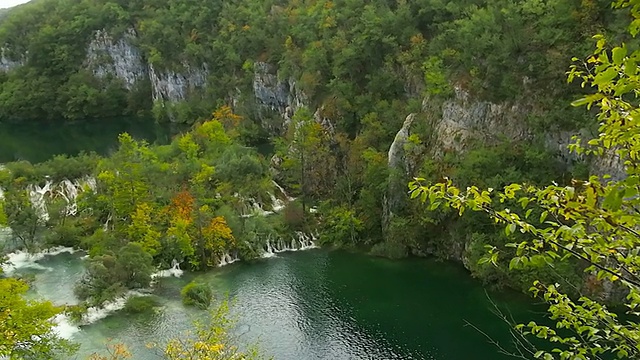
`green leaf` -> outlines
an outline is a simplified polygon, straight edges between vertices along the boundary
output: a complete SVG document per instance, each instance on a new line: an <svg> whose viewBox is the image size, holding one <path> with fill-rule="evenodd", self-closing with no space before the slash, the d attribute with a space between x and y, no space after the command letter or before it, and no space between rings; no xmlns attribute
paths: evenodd
<svg viewBox="0 0 640 360"><path fill-rule="evenodd" d="M614 67L609 67L606 71L598 73L595 77L593 83L595 85L602 85L611 82L618 74L618 70Z"/></svg>
<svg viewBox="0 0 640 360"><path fill-rule="evenodd" d="M540 217L540 223L544 223L544 222L546 219L548 215L548 211L544 211L544 213L543 211Z"/></svg>
<svg viewBox="0 0 640 360"><path fill-rule="evenodd" d="M624 47L615 47L612 51L612 59L615 65L621 65L623 60L627 53L627 49L623 46Z"/></svg>

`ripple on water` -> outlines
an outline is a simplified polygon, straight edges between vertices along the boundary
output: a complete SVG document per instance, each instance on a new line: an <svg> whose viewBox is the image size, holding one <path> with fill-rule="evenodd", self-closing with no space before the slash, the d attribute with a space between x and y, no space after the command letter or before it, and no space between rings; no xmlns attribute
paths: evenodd
<svg viewBox="0 0 640 360"><path fill-rule="evenodd" d="M212 285L217 302L229 295L231 299L231 314L238 322L233 332L240 347L257 343L264 354L278 360L320 360L365 359L432 360L500 359L482 336L464 328L463 320L469 316L478 325L496 326L499 320L481 314L487 313L485 292L465 275L440 264L430 267L415 262L391 263L355 255L314 251L282 255L250 264L235 264L203 274L185 273L182 278L160 278L155 290L161 305L154 313L134 315L117 313L86 326L71 336L82 344L79 359L95 351L103 351L105 340L110 339L128 344L137 360L157 359L155 352L144 347L149 342L161 343L170 338L183 335L195 319L205 320L206 312L182 306L179 289L195 278ZM64 299L63 289L70 280L82 273L82 263L78 255L60 254L40 261L45 267L54 268L51 272L36 270L35 286L38 292L55 300ZM52 273L64 275L48 277Z"/></svg>

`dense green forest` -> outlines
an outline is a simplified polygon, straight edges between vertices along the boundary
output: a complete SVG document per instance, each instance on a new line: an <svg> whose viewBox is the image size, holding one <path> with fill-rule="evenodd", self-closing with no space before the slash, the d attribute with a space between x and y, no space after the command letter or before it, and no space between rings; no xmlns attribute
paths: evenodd
<svg viewBox="0 0 640 360"><path fill-rule="evenodd" d="M0 118L6 121L106 121L110 117L126 114L149 115L153 107L149 82L141 81L129 92L119 78L96 78L86 66L88 47L97 30L105 30L116 40L133 29L136 35L131 41L140 51L144 62L160 72L184 72L187 68L207 64L206 86L190 93L185 104L174 105L180 121L190 122L207 117L213 109L239 96L250 106L252 65L259 61L278 66L280 77L295 79L308 99L310 108L323 108L324 115L333 120L339 130L352 136L367 130L364 119L375 113L391 135L397 130L399 115L416 109L425 92L445 96L450 93L452 84L463 86L483 98L495 100L518 100L535 98L535 103L546 111L545 123L579 121L575 113L566 114L569 91L561 85L572 54L586 54L590 44L589 36L598 31L615 30L615 21L607 1L473 1L445 2L437 0L403 1L226 1L197 2L181 0L161 1L105 1L35 0L14 10L0 26L0 41L7 59L25 64L0 77ZM162 108L156 106L155 116L163 120Z"/></svg>
<svg viewBox="0 0 640 360"><path fill-rule="evenodd" d="M149 144L122 133L118 150L110 155L57 156L39 165L22 161L5 164L0 171L0 223L12 227L14 244L29 251L61 244L88 251L87 273L75 288L84 305L72 310L78 313L134 289L147 287L155 270L180 262L190 270L207 270L230 258L255 259L270 242L317 232L319 245L356 249L391 258L429 255L462 261L472 274L490 284L528 290L534 281L565 286L570 295L598 295L605 302L620 301L623 297L604 290L603 277L632 284L637 262L635 243L617 232L619 223L631 223L623 232L637 237L635 219L620 209L624 200L636 196L637 182L603 186L593 177L590 183L574 182L594 169L587 151L569 160L561 155L552 134L594 131L600 120L600 150L590 154L603 155L613 145L621 146L629 175L634 175L638 147L634 142L635 101L637 58L626 46L607 49L605 40L634 48L639 14L626 32L630 12L612 7L609 0L444 1L438 0L235 1L145 0L35 0L0 15L0 121L30 124L105 121L122 116L188 123L193 127L166 145ZM497 126L527 129L524 137L509 137L504 134L467 139L461 149L440 147L442 109L479 103L498 113L513 109L517 116ZM560 257L546 242L514 243L516 228L526 237L531 227L501 208L527 205L533 200L568 211L533 209L525 214L544 220L552 213L558 232L531 232L557 244L595 227L623 242L613 248L600 236L565 244L563 260L552 265L534 251ZM287 102L301 101L282 119L281 109L264 110L253 91L265 69L290 87ZM123 53L121 64L137 69L132 81L117 72L99 72L116 58L89 52L100 35L135 51ZM0 284L13 296L0 299L14 307L41 311L42 330L59 310L45 304L26 304L19 295L27 291L23 282L3 278ZM72 209L64 196L45 199L46 211L31 198L37 187L60 183L80 179L82 189ZM526 187L508 188L499 200L501 211L490 210L491 201L471 185L498 190L512 183L527 183ZM444 185L412 188L430 207L409 200L407 183L416 175L429 184L446 178ZM627 348L608 347L614 354L637 354L637 334L626 328L620 338ZM603 273L585 280L585 255L618 262L597 267ZM185 302L210 301L210 294L193 283L184 289ZM594 89L599 93L580 102L600 105L601 114L569 104ZM169 96L156 88L161 81L180 83L180 94ZM584 84L566 82L569 65L587 66L586 74L573 69L570 76L583 78ZM11 352L21 340L11 333L7 344L0 343L0 355ZM53 340L35 354L65 350L67 345ZM569 299L552 287L544 290L558 305ZM465 208L489 212L493 219L474 212L459 219ZM514 193L523 189L538 197L516 199ZM486 258L487 247L501 250L501 257ZM542 262L541 266L515 266L512 261ZM255 145L273 144L273 151L257 152ZM598 316L609 321L616 316L598 308ZM462 197L453 183L476 197ZM533 187L551 183L556 187L538 191ZM571 318L579 334L585 325ZM574 185L587 195L576 199ZM548 331L533 324L530 332ZM567 202L557 206L560 193ZM637 308L637 296L628 301Z"/></svg>
<svg viewBox="0 0 640 360"><path fill-rule="evenodd" d="M620 40L626 13L611 10L609 1L476 1L444 2L436 0L404 1L256 1L198 2L181 0L161 1L98 1L36 0L12 10L0 25L0 41L6 61L24 64L0 74L0 120L23 122L107 121L117 116L155 116L158 121L202 122L216 109L229 105L244 121L231 127L238 143L249 145L271 142L276 146L272 163L257 163L239 172L224 168L237 163L225 158L215 169L216 174L229 174L216 188L228 184L254 189L247 196L263 199L270 182L233 178L233 174L266 174L269 165L276 171L271 175L298 199L303 227L322 230L321 242L335 246L370 248L374 254L400 258L411 254L461 258L475 275L492 282L527 288L531 273L505 275L504 269L476 266L486 244L501 244L506 241L499 228L482 218L457 219L448 213L434 213L401 200L389 217L388 199L406 193L406 181L419 174L436 179L442 176L496 188L510 182L527 180L537 184L567 181L573 175L586 173L588 166L567 163L545 144L545 133L592 127L587 111L568 106L582 91L578 85L566 85L565 74L573 54L588 54L593 42L590 36L598 31ZM533 136L524 141L509 139L471 143L464 154L433 149L435 108L454 96L454 88L468 92L473 99L519 105L528 109L518 121L533 130ZM87 66L87 49L98 30L105 30L113 39L124 39L139 50L144 65L159 73L178 74L206 65L206 84L189 90L184 99L173 101L153 97L152 82L144 78L128 89L123 79L112 75L97 77ZM305 102L282 131L275 133L264 127L265 123L281 121L279 113L260 111L252 90L257 64L272 64L281 80L293 79ZM417 113L408 143L402 147L413 165L408 174L389 167L388 150L406 114ZM166 265L174 257L146 248L152 256L161 257ZM116 209L124 219L136 209ZM569 278L578 276L571 265L564 275ZM176 178L173 187L180 187L186 180ZM313 217L307 215L312 205L317 211ZM317 118L328 119L329 124L317 122ZM25 176L30 182L43 179Z"/></svg>
<svg viewBox="0 0 640 360"><path fill-rule="evenodd" d="M593 112L569 104L591 89L565 82L568 66L591 53L598 33L611 42L636 42L624 29L630 14L612 8L609 0L492 1L382 0L187 1L34 0L9 12L0 22L3 70L0 74L0 121L34 124L103 121L123 116L189 123L192 130L176 136L169 145L147 144L122 133L118 150L109 156L86 154L73 157L59 156L38 165L24 161L6 164L0 172L0 184L5 191L0 220L12 228L15 243L30 250L55 245L73 246L89 251L87 273L75 290L87 305L100 304L131 289L149 286L154 269L170 267L175 258L193 271L214 267L232 255L248 261L259 256L267 241L318 232L320 245L357 249L392 258L432 255L462 261L472 274L490 284L528 290L533 280L578 285L568 291L578 294L601 294L602 284L584 281L584 262L571 258L552 267L514 268L507 260L520 255L521 249L509 246L514 236L496 221L474 213L459 219L457 209L428 208L409 200L407 183L418 174L430 183L447 177L463 189L474 184L484 188L500 189L511 183L570 185L571 178L589 176L590 162L585 155L569 161L549 144L549 135L563 131L593 130L597 124ZM456 100L524 109L511 126L527 128L527 138L509 138L497 133L491 141L469 140L462 151L437 148L442 108ZM99 31L140 51L124 56L124 63L143 64L133 83L112 73L98 75L97 68L115 59L97 56L90 65L88 51ZM253 94L257 76L266 68L283 83L295 84L294 96L303 100L285 120L276 109L266 111ZM34 186L84 178L87 182L72 214L62 197L47 199L47 221L29 196ZM204 82L193 81L181 96L170 99L154 88L157 78L197 77L194 68L204 75ZM285 208L267 217L249 213L254 203L272 211L276 200L286 200ZM504 257L491 262L483 261L487 246L503 249ZM415 119L405 140L398 143L405 116ZM399 167L390 149L399 144L402 154ZM273 151L257 152L255 145L272 144ZM275 185L282 185L291 198Z"/></svg>

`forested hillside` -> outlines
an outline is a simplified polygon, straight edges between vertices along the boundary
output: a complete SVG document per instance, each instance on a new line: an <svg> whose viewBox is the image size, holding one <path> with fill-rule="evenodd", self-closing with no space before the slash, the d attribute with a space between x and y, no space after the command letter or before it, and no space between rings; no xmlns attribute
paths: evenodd
<svg viewBox="0 0 640 360"><path fill-rule="evenodd" d="M12 10L0 25L0 121L36 123L102 121L121 116L154 117L159 121L196 123L209 118L214 110L228 105L244 119L231 127L238 141L250 146L270 142L276 146L271 162L272 174L297 200L302 211L299 228L321 229L321 241L333 246L366 247L376 254L392 257L434 254L463 261L476 277L527 288L532 274L524 272L507 275L500 269L477 265L486 244L503 244L506 240L501 229L482 217L458 218L447 212L433 213L407 201L407 182L418 173L432 180L447 176L465 185L474 183L497 189L510 182L561 183L576 175L615 170L615 163L591 163L588 158L567 155L566 146L573 132L589 133L595 124L588 112L568 105L584 90L577 84L567 84L565 74L574 56L587 56L593 46L595 32L619 38L628 14L610 9L610 0L445 1L435 0L361 1L357 0L203 1L175 0L37 0ZM568 265L564 277L579 276L577 270Z"/></svg>
<svg viewBox="0 0 640 360"><path fill-rule="evenodd" d="M294 79L312 107L324 106L326 115L352 136L363 129L362 121L368 113L393 114L394 118L410 109L412 100L419 102L425 93L448 95L454 82L486 100L514 100L534 96L538 105L553 112L555 119L566 119L560 108L566 107L567 88L561 85L572 54L587 53L591 33L613 27L608 1L474 1L444 2L436 0L402 1L210 1L93 1L39 0L14 9L0 28L0 42L3 46L3 63L14 65L1 79L0 116L4 121L93 121L123 114L150 111L152 105L149 84L139 80L132 89L119 76L111 77L93 70L89 47L97 32L104 29L113 40L123 38L139 51L143 63L158 73L188 76L195 69L203 69L203 80L188 88L190 93L183 97L190 104L175 110L177 120L190 122L207 116L219 104L250 96L254 63L263 62L276 66L280 77ZM102 56L99 61L110 62L109 56Z"/></svg>

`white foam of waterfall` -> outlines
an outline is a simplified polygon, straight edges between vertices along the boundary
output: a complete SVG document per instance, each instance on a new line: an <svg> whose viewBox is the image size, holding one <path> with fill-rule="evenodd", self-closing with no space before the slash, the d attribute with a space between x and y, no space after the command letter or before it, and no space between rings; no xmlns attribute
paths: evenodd
<svg viewBox="0 0 640 360"><path fill-rule="evenodd" d="M235 262L240 260L238 256L234 254L234 256L232 256L228 253L224 253L222 256L218 265L218 267L220 267L231 264Z"/></svg>
<svg viewBox="0 0 640 360"><path fill-rule="evenodd" d="M58 196L62 197L67 202L66 213L71 216L76 215L77 211L77 205L76 201L79 193L86 190L96 191L96 178L88 176L74 181L66 179L57 184L53 184L49 179L42 188L36 184L31 184L27 189L29 193L29 197L32 205L36 211L41 221L47 221L49 217L46 201L47 196L53 197Z"/></svg>
<svg viewBox="0 0 640 360"><path fill-rule="evenodd" d="M88 176L83 179L84 184L93 192L95 192L97 189L97 183L96 178L91 176Z"/></svg>
<svg viewBox="0 0 640 360"><path fill-rule="evenodd" d="M107 317L114 312L115 312L124 308L128 299L134 296L148 296L149 294L142 293L134 290L130 290L122 296L115 299L111 301L103 303L100 307L92 307L88 308L86 313L82 316L82 325L86 325L94 323L99 320L103 319Z"/></svg>
<svg viewBox="0 0 640 360"><path fill-rule="evenodd" d="M51 192L52 182L48 180L42 188L36 184L31 184L27 189L29 193L29 197L32 205L36 211L38 216L41 221L45 222L49 220L49 216L46 204L45 197L46 194Z"/></svg>
<svg viewBox="0 0 640 360"><path fill-rule="evenodd" d="M67 179L64 179L59 185L56 194L64 198L67 204L66 210L66 214L70 216L76 215L77 211L77 205L76 200L79 192L81 188L81 184L77 181L74 183Z"/></svg>
<svg viewBox="0 0 640 360"><path fill-rule="evenodd" d="M172 260L172 265L170 269L161 270L151 275L152 280L153 279L159 278L176 277L180 277L183 275L184 271L180 269L180 263L175 259Z"/></svg>
<svg viewBox="0 0 640 360"><path fill-rule="evenodd" d="M291 240L285 240L281 238L274 239L270 237L267 240L263 252L262 257L267 258L275 256L278 253L293 251L299 251L313 249L318 247L315 243L317 239L315 234L308 234L298 231L291 238Z"/></svg>
<svg viewBox="0 0 640 360"><path fill-rule="evenodd" d="M25 268L29 268L43 270L52 270L37 263L37 262L47 256L52 256L67 252L68 253L74 253L78 250L68 247L55 247L36 253L30 253L26 251L19 250L13 253L7 254L7 261L2 267L3 272L10 275L18 269Z"/></svg>
<svg viewBox="0 0 640 360"><path fill-rule="evenodd" d="M277 190L289 201L293 201L296 199L294 198L289 196L284 189L284 188L277 183L278 182L272 181Z"/></svg>
<svg viewBox="0 0 640 360"><path fill-rule="evenodd" d="M68 315L64 314L57 314L52 320L54 324L53 330L55 334L64 339L70 340L74 335L80 331L79 327L73 324Z"/></svg>
<svg viewBox="0 0 640 360"><path fill-rule="evenodd" d="M268 194L270 195L272 204L273 212L278 212L282 210L286 207L286 202L282 200L277 198L274 194Z"/></svg>

